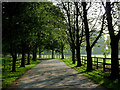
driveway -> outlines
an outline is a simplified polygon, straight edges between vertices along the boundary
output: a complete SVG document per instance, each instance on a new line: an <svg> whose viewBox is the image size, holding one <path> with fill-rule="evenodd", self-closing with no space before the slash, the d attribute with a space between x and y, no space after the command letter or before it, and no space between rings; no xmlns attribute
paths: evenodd
<svg viewBox="0 0 120 90"><path fill-rule="evenodd" d="M89 88L93 89L93 88L97 89L99 88L104 89L103 87L98 84L97 84L89 79L88 78L77 71L73 69L68 66L63 62L58 60L53 59L50 59L46 60L42 60L42 62L38 64L34 67L26 72L22 77L18 79L14 82L13 81L14 88Z"/></svg>

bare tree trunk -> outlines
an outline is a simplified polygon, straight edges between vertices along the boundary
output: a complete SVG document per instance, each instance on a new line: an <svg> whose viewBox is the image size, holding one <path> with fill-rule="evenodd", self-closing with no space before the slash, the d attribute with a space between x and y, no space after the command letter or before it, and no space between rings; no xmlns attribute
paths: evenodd
<svg viewBox="0 0 120 90"><path fill-rule="evenodd" d="M87 18L87 13L86 6L86 2L82 2L83 10L83 15L84 19L83 20L85 28L86 40L86 44L87 44L86 48L87 54L87 71L91 71L92 69L92 64L91 51L90 43L89 38L89 30Z"/></svg>
<svg viewBox="0 0 120 90"><path fill-rule="evenodd" d="M13 59L12 68L12 72L15 72L16 70L16 65L17 55L16 51L17 50L13 51L13 47L11 43L10 48L10 52Z"/></svg>
<svg viewBox="0 0 120 90"><path fill-rule="evenodd" d="M17 54L16 51L14 56L11 57L13 57L13 61L12 72L15 72L16 70L16 62L17 58Z"/></svg>
<svg viewBox="0 0 120 90"><path fill-rule="evenodd" d="M61 49L62 59L64 59L64 54L63 50L64 46L62 42L61 41L61 46L62 44Z"/></svg>
<svg viewBox="0 0 120 90"><path fill-rule="evenodd" d="M16 70L16 64L17 56L15 56L17 55L13 56L13 61L12 72L15 72Z"/></svg>
<svg viewBox="0 0 120 90"><path fill-rule="evenodd" d="M52 50L52 59L54 59L54 50Z"/></svg>
<svg viewBox="0 0 120 90"><path fill-rule="evenodd" d="M62 59L64 59L64 54L62 50Z"/></svg>
<svg viewBox="0 0 120 90"><path fill-rule="evenodd" d="M41 58L41 51L39 46L39 58Z"/></svg>
<svg viewBox="0 0 120 90"><path fill-rule="evenodd" d="M77 46L76 45L77 55L77 67L82 66L81 64L80 57L80 45L79 36L79 32L78 19L78 9L79 11L78 7L78 3L77 2L75 3L76 9L76 29L77 27L76 34L77 32L76 36L77 40L76 44Z"/></svg>
<svg viewBox="0 0 120 90"><path fill-rule="evenodd" d="M114 79L119 77L119 68L118 55L118 40L111 40L111 78L113 78Z"/></svg>
<svg viewBox="0 0 120 90"><path fill-rule="evenodd" d="M76 49L72 48L72 59L74 65L75 63L75 50Z"/></svg>
<svg viewBox="0 0 120 90"><path fill-rule="evenodd" d="M33 61L36 61L36 50L34 48L33 53Z"/></svg>
<svg viewBox="0 0 120 90"><path fill-rule="evenodd" d="M112 79L119 78L119 69L118 54L118 44L120 36L120 29L117 35L115 35L114 29L112 23L112 21L111 8L112 10L111 5L109 0L107 3L106 1L106 6L105 10L106 8L107 20L109 33L111 41L111 77Z"/></svg>
<svg viewBox="0 0 120 90"><path fill-rule="evenodd" d="M91 48L90 47L88 48L87 46L87 71L91 71L92 69L92 61L91 52Z"/></svg>

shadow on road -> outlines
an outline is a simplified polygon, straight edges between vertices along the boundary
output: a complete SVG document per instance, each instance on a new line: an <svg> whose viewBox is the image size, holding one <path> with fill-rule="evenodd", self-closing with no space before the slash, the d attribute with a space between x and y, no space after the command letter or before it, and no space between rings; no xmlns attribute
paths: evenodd
<svg viewBox="0 0 120 90"><path fill-rule="evenodd" d="M52 60L54 59L48 58L39 58L36 60Z"/></svg>
<svg viewBox="0 0 120 90"><path fill-rule="evenodd" d="M42 60L42 62L34 67L22 77L18 80L15 83L14 81L15 87L13 87L13 89L15 88L16 89L17 87L17 90L20 88L27 90L30 90L30 88L32 89L36 89L36 88L41 90L41 87L43 90L43 88L45 89L52 88L52 90L55 90L53 89L57 88L57 90L60 88L64 88L63 89L64 90L65 87L66 88L65 90L68 88L69 88L69 90L84 88L85 89L89 88L90 89L104 89L104 88L97 84L81 74L82 73L79 73L75 70L69 67L64 63L58 60L53 59L49 59L43 58L45 59L39 59L37 60Z"/></svg>

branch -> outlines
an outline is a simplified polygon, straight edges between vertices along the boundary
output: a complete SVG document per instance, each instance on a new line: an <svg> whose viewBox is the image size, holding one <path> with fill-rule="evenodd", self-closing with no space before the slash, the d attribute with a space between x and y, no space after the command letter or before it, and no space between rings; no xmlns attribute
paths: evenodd
<svg viewBox="0 0 120 90"><path fill-rule="evenodd" d="M101 10L93 26L90 31L94 28L97 22L101 12Z"/></svg>
<svg viewBox="0 0 120 90"><path fill-rule="evenodd" d="M68 11L63 2L62 1L63 8L67 11Z"/></svg>
<svg viewBox="0 0 120 90"><path fill-rule="evenodd" d="M66 35L70 37L70 36L66 30L65 31Z"/></svg>
<svg viewBox="0 0 120 90"><path fill-rule="evenodd" d="M118 4L120 2L114 2L110 5L114 6L114 4Z"/></svg>
<svg viewBox="0 0 120 90"><path fill-rule="evenodd" d="M69 10L70 12L69 5L69 1L68 4L68 11L64 4L62 1L63 7L66 11L68 19L69 28L68 29L72 43L74 43L74 42L71 30L71 24L70 18L70 14Z"/></svg>
<svg viewBox="0 0 120 90"><path fill-rule="evenodd" d="M103 31L104 23L105 15L104 13L103 18L101 29L100 33L96 39L91 46L92 49L93 47L97 42L101 35L102 35Z"/></svg>
<svg viewBox="0 0 120 90"><path fill-rule="evenodd" d="M115 27L116 23L117 25L118 20L114 23L113 27Z"/></svg>
<svg viewBox="0 0 120 90"><path fill-rule="evenodd" d="M84 34L83 33L84 29L83 26L83 22L82 24L82 33L80 42L80 46L81 46L81 42L82 44Z"/></svg>
<svg viewBox="0 0 120 90"><path fill-rule="evenodd" d="M82 14L79 9L78 7L78 12L82 20L83 23L83 19Z"/></svg>
<svg viewBox="0 0 120 90"><path fill-rule="evenodd" d="M91 5L91 1L90 0L90 5L87 9L87 11L90 9Z"/></svg>
<svg viewBox="0 0 120 90"><path fill-rule="evenodd" d="M101 1L103 6L106 11L106 8L102 0Z"/></svg>

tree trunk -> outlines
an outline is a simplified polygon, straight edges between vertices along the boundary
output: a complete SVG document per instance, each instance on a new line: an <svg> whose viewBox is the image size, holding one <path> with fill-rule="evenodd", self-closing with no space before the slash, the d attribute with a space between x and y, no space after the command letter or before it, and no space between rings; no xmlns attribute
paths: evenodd
<svg viewBox="0 0 120 90"><path fill-rule="evenodd" d="M64 54L62 50L62 59L64 59Z"/></svg>
<svg viewBox="0 0 120 90"><path fill-rule="evenodd" d="M52 50L52 59L54 59L54 50Z"/></svg>
<svg viewBox="0 0 120 90"><path fill-rule="evenodd" d="M25 67L25 47L23 41L22 43L22 56L21 67Z"/></svg>
<svg viewBox="0 0 120 90"><path fill-rule="evenodd" d="M77 45L77 67L82 66L80 56L80 47L81 46Z"/></svg>
<svg viewBox="0 0 120 90"><path fill-rule="evenodd" d="M77 45L77 67L82 66L80 59L80 47L81 46Z"/></svg>
<svg viewBox="0 0 120 90"><path fill-rule="evenodd" d="M84 19L83 20L85 28L86 39L86 43L87 47L86 45L87 57L87 71L91 71L92 69L92 64L91 51L90 43L89 39L90 41L89 36L90 36L89 33L89 29L87 17L87 13L86 6L87 6L86 2L82 2L83 10L83 15Z"/></svg>
<svg viewBox="0 0 120 90"><path fill-rule="evenodd" d="M77 48L76 46L77 54L77 67L81 66L80 55L80 47L79 36L79 32L78 19L78 3L77 2L75 3L76 9L76 29L77 27L76 31L77 35L76 33L77 43L76 41Z"/></svg>
<svg viewBox="0 0 120 90"><path fill-rule="evenodd" d="M75 63L75 50L76 49L72 48L72 59L74 65Z"/></svg>
<svg viewBox="0 0 120 90"><path fill-rule="evenodd" d="M30 63L30 52L28 50L28 60L27 65L31 64Z"/></svg>
<svg viewBox="0 0 120 90"><path fill-rule="evenodd" d="M64 59L64 54L63 50L64 46L63 43L61 49L62 59Z"/></svg>
<svg viewBox="0 0 120 90"><path fill-rule="evenodd" d="M39 58L41 58L41 51L39 46Z"/></svg>
<svg viewBox="0 0 120 90"><path fill-rule="evenodd" d="M112 17L111 10L112 12L111 2L108 0L108 2L106 2L106 10L107 20L109 33L111 41L111 78L114 79L119 77L119 69L118 54L118 44L120 36L120 32L119 31L117 35L115 35L114 28L112 24L113 20L112 22Z"/></svg>
<svg viewBox="0 0 120 90"><path fill-rule="evenodd" d="M33 61L36 61L36 50L34 48L33 53Z"/></svg>
<svg viewBox="0 0 120 90"><path fill-rule="evenodd" d="M12 71L12 72L16 72L16 65L17 55L15 51L15 55L12 55L13 60Z"/></svg>
<svg viewBox="0 0 120 90"><path fill-rule="evenodd" d="M119 68L118 55L118 40L113 39L112 41L111 39L111 78L113 78L114 79L119 77Z"/></svg>
<svg viewBox="0 0 120 90"><path fill-rule="evenodd" d="M91 48L89 47L87 47L86 51L87 49L87 71L91 71L92 69L92 61L91 52Z"/></svg>
<svg viewBox="0 0 120 90"><path fill-rule="evenodd" d="M11 42L10 47L10 52L13 59L12 70L12 72L15 72L16 70L16 65L17 55L16 50L14 53L13 51L13 47Z"/></svg>

